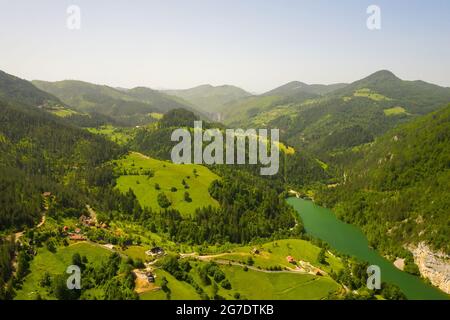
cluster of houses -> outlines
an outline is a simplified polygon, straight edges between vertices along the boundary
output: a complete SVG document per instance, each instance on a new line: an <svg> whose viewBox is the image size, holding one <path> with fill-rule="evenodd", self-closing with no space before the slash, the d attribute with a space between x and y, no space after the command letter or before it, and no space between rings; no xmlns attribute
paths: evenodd
<svg viewBox="0 0 450 320"><path fill-rule="evenodd" d="M62 231L62 235L64 236L68 236L69 239L75 241L86 241L87 239L82 233L80 228L75 228L74 231L70 231L70 229L68 226L64 226Z"/></svg>
<svg viewBox="0 0 450 320"><path fill-rule="evenodd" d="M62 232L63 235L68 237L70 240L75 241L86 241L87 237L83 234L81 229L77 227L72 232L68 226L64 226ZM95 227L105 229L109 228L108 227L106 223L103 223L99 224L95 219L82 215L79 219L79 224L80 226L89 227Z"/></svg>
<svg viewBox="0 0 450 320"><path fill-rule="evenodd" d="M79 223L84 226L87 227L95 227L105 229L109 228L108 227L106 223L97 223L97 220L94 218L83 215L79 218Z"/></svg>

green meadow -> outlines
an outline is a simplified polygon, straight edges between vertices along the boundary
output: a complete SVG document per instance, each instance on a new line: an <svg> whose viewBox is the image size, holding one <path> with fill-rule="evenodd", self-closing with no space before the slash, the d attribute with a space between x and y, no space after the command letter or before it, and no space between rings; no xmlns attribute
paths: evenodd
<svg viewBox="0 0 450 320"><path fill-rule="evenodd" d="M72 116L70 115L75 115L80 114L80 113L74 110L69 109L65 108L53 108L55 109L50 109L50 112L55 115L62 118Z"/></svg>
<svg viewBox="0 0 450 320"><path fill-rule="evenodd" d="M397 107L393 107L388 109L383 110L385 115L388 116L390 116L402 114L406 114L406 110L402 107L398 106Z"/></svg>
<svg viewBox="0 0 450 320"><path fill-rule="evenodd" d="M91 133L103 135L107 137L108 139L117 143L123 145L127 143L133 138L134 131L135 130L131 128L127 128L115 127L111 125L106 125L98 128L88 128L88 129Z"/></svg>
<svg viewBox="0 0 450 320"><path fill-rule="evenodd" d="M267 300L271 299L278 300L289 300L293 299L306 300L316 300L326 298L328 294L339 290L340 286L330 278L326 277L316 276L308 274L290 273L269 273L251 270L245 271L242 267L236 266L221 266L231 284L233 291L240 293L243 298L250 299L258 299Z"/></svg>
<svg viewBox="0 0 450 320"><path fill-rule="evenodd" d="M362 88L364 89L360 89L354 92L354 96L357 97L362 97L370 99L376 101L387 101L391 100L391 99L385 96L371 90L367 88Z"/></svg>
<svg viewBox="0 0 450 320"><path fill-rule="evenodd" d="M143 207L147 207L157 210L161 209L157 200L158 194L163 193L167 196L171 203L170 207L178 210L183 214L193 214L197 208L209 206L218 206L218 202L209 195L208 188L213 181L221 178L204 166L191 164L185 164L179 165L166 161L162 161L147 157L141 154L133 152L129 154L124 158L116 161L117 167L120 172L126 171L131 173L126 175L121 175L117 180L117 186L122 192L126 192L131 188L136 195L138 200ZM192 201L189 202L184 199L185 192L188 192ZM145 172L151 170L153 177L146 174L135 174ZM183 179L188 187L182 184ZM154 186L159 184L159 190ZM176 187L176 191L171 189Z"/></svg>
<svg viewBox="0 0 450 320"><path fill-rule="evenodd" d="M34 299L38 294L43 298L47 299L51 298L48 294L47 290L41 287L39 283L46 271L52 276L64 273L68 266L72 264L72 258L73 254L78 253L82 256L86 256L89 262L96 264L99 264L110 256L111 252L105 248L94 244L84 242L82 243L75 243L65 247L58 247L57 252L53 253L44 248L38 249L38 253L31 262L30 267L30 272L25 278L21 290L18 290L15 299L20 300L25 300Z"/></svg>
<svg viewBox="0 0 450 320"><path fill-rule="evenodd" d="M200 296L196 292L194 288L189 284L185 282L178 280L169 273L158 268L155 272L156 277L155 282L156 287L160 287L162 282L162 278L165 277L168 282L167 286L170 290L171 294L171 300L200 300ZM166 294L163 290L147 291L139 296L141 300L166 300Z"/></svg>
<svg viewBox="0 0 450 320"><path fill-rule="evenodd" d="M317 300L326 298L328 294L341 290L341 286L329 277L325 277L292 272L285 272L283 273L260 271L249 269L246 272L243 267L232 265L219 265L231 285L231 289L227 290L218 285L218 295L230 300L241 299L248 299L267 300L271 299L284 300ZM159 287L163 276L168 280L168 287L171 291L171 300L197 300L201 298L192 286L185 282L176 279L168 273L162 270L155 270L156 278L155 284ZM195 281L204 291L209 297L213 296L213 285L204 286L198 276L197 269L206 262L194 262L190 274ZM166 294L161 290L147 291L139 296L141 300L162 300L166 299Z"/></svg>
<svg viewBox="0 0 450 320"><path fill-rule="evenodd" d="M315 267L317 267L327 272L332 270L337 271L343 268L341 261L330 253L326 253L326 260L327 264L322 265L317 262L319 251L320 253L320 248L307 241L298 239L285 239L271 242L256 246L247 246L235 248L230 252L217 255L217 259L224 260L228 260L240 263L246 263L246 262L250 256L254 262L253 266L262 268L262 269L276 266L292 268L294 266L288 262L286 258L287 256L291 256L297 261L304 261L309 262ZM259 250L258 254L253 253L254 249Z"/></svg>
<svg viewBox="0 0 450 320"><path fill-rule="evenodd" d="M216 261L220 269L225 273L226 277L231 284L231 289L227 290L218 285L218 295L228 299L237 299L236 294L241 299L324 299L331 293L341 290L341 286L327 275L323 276L286 270L274 272L268 269L272 267L293 268L292 264L288 263L286 257L290 255L297 261L304 261L327 272L332 270L337 271L343 268L340 259L329 253L326 254L326 264L320 264L317 260L320 248L306 241L298 239L284 239L253 246L236 247L225 252L206 255L196 260L191 257L184 259L191 259L191 267L190 276L211 298L214 294L213 285L203 285L198 273L198 269L204 266L210 261ZM200 299L199 295L192 286L185 282L179 281L166 272L160 269L156 269L156 286L160 286L162 275L168 280L168 286L172 292L171 299L175 300L182 299ZM140 299L147 300L166 299L166 294L162 291L148 291L140 295ZM252 265L246 270L243 265L248 263L249 256L253 261ZM254 253L254 249L258 249L258 253Z"/></svg>
<svg viewBox="0 0 450 320"><path fill-rule="evenodd" d="M149 114L150 117L154 119L159 120L163 118L164 114L160 113L153 112Z"/></svg>

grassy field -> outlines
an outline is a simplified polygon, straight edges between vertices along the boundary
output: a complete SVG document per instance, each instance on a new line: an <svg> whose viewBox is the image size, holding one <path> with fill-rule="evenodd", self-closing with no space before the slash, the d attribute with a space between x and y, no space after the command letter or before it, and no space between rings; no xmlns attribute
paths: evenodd
<svg viewBox="0 0 450 320"><path fill-rule="evenodd" d="M279 266L292 268L294 266L288 262L286 258L287 256L291 256L298 260L310 262L314 266L328 272L332 269L336 271L342 268L342 264L339 259L329 254L326 255L326 260L328 264L322 265L317 262L317 257L320 251L320 248L310 243L310 242L298 239L286 239L272 242L257 246L248 246L235 248L229 253L222 254L216 259L225 260L232 260L236 262L246 262L250 256L254 261L254 266L264 268ZM257 249L260 254L254 254L252 249Z"/></svg>
<svg viewBox="0 0 450 320"><path fill-rule="evenodd" d="M76 243L65 247L59 247L56 253L53 253L44 248L40 248L37 254L32 261L30 267L30 273L26 276L21 290L18 290L15 299L20 300L25 300L34 299L38 293L44 298L50 298L45 288L40 287L39 283L45 272L49 272L52 275L63 274L68 266L71 264L73 254L78 252L82 256L86 256L89 262L96 264L106 260L111 253L109 250L93 244L87 243Z"/></svg>
<svg viewBox="0 0 450 320"><path fill-rule="evenodd" d="M130 128L123 128L115 127L110 125L106 125L99 128L88 128L88 131L95 134L100 134L105 136L112 141L113 141L119 144L125 144L130 141L133 137L134 131L134 129Z"/></svg>
<svg viewBox="0 0 450 320"><path fill-rule="evenodd" d="M406 114L406 110L402 107L399 106L395 107L383 110L385 115L388 116L390 116L402 114Z"/></svg>
<svg viewBox="0 0 450 320"><path fill-rule="evenodd" d="M143 260L141 261L146 261L147 258L148 260L148 256L144 253L151 248L150 247L149 245L147 248L140 246L130 246L125 249L126 250L121 250L122 253L129 257L130 257L135 260L138 259Z"/></svg>
<svg viewBox="0 0 450 320"><path fill-rule="evenodd" d="M162 119L164 115L162 113L158 113L154 112L152 113L150 113L149 116L154 119L158 120Z"/></svg>
<svg viewBox="0 0 450 320"><path fill-rule="evenodd" d="M54 108L49 110L50 112L51 113L59 117L63 117L62 118L71 116L72 115L80 114L80 113L74 110L69 109L61 107L62 108Z"/></svg>
<svg viewBox="0 0 450 320"><path fill-rule="evenodd" d="M155 281L155 285L159 287L161 286L161 281L164 276L168 282L167 286L170 290L170 296L171 300L200 300L200 296L196 293L194 288L189 284L185 282L176 280L170 273L159 269L155 271L156 278ZM156 290L154 291L148 291L140 295L139 298L142 300L166 300L167 297L165 292L161 290Z"/></svg>
<svg viewBox="0 0 450 320"><path fill-rule="evenodd" d="M211 297L213 293L213 285L205 286L201 281L197 271L200 267L212 260L216 260L220 268L226 275L231 284L231 290L226 290L219 285L218 294L227 299L236 299L235 295L239 293L241 299L325 299L329 293L340 290L341 286L328 276L321 276L297 272L267 272L267 268L275 266L293 268L293 265L287 262L286 257L291 254L297 261L305 261L327 272L340 270L343 266L339 259L328 253L326 255L327 264L321 264L316 261L320 249L307 241L296 239L286 239L267 243L257 246L247 246L235 248L228 252L205 257L209 260L191 260L192 269L190 274L196 283ZM160 283L162 275L167 278L172 292L172 299L199 299L199 296L192 286L177 280L162 270L156 269L157 279L156 284ZM152 291L141 294L141 299L155 300L160 299L165 299L166 295L161 291ZM243 265L230 265L227 260L233 263L245 263L250 256L254 262L253 267L245 271ZM258 249L258 254L253 253L254 248Z"/></svg>
<svg viewBox="0 0 450 320"><path fill-rule="evenodd" d="M342 269L340 260L327 253L327 265L321 265L316 261L319 248L306 241L295 239L285 239L254 246L237 247L228 252L220 254L218 258L219 267L225 274L231 285L231 290L226 290L219 285L218 294L227 299L236 299L237 293L241 298L250 299L324 299L329 293L340 290L340 286L329 277L295 272L286 272L282 273L266 272L266 268L275 266L294 267L286 261L286 255L292 255L297 261L304 260L326 271ZM17 291L16 299L26 300L35 298L37 294L46 299L53 299L46 289L40 287L39 283L44 273L48 272L52 275L62 274L71 263L72 255L77 252L87 257L88 261L95 264L105 261L110 256L111 251L92 243L83 242L72 244L66 247L58 247L57 253L51 253L45 248L40 248L31 263L29 275L25 278L22 288ZM154 285L155 290L146 292L140 295L141 300L163 300L167 298L166 293L158 289L164 276L168 281L168 286L171 291L171 300L199 300L200 296L192 285L176 279L170 274L161 269L155 269L156 281ZM209 261L197 260L192 260L190 274L196 283L212 298L213 292L213 285L203 285L198 274L198 268L205 265ZM139 258L145 261L145 251L149 245L138 246L134 245L118 252L135 259ZM249 269L245 271L243 266L229 265L226 260L241 262L247 261L250 256L254 261L253 265L257 270ZM103 292L100 288L88 290L83 296L102 298ZM255 247L259 250L258 255L252 252ZM166 250L170 248L163 245Z"/></svg>
<svg viewBox="0 0 450 320"><path fill-rule="evenodd" d="M295 150L294 148L290 146L286 146L283 142L277 142L276 144L280 151L288 155L290 155L295 154ZM257 134L255 135L249 135L253 138L258 141L262 140L261 141L266 144L270 141L269 140L263 138ZM235 137L239 138L240 136L241 138L243 137L248 140L247 136L241 135L235 133Z"/></svg>
<svg viewBox="0 0 450 320"><path fill-rule="evenodd" d="M288 105L281 105L276 107L260 113L255 116L252 120L252 122L255 126L256 127L265 127L271 121L283 115L288 114L293 114L288 112L290 110Z"/></svg>
<svg viewBox="0 0 450 320"><path fill-rule="evenodd" d="M339 290L340 286L330 278L311 275L307 274L285 273L267 273L250 270L246 271L242 268L237 266L222 266L222 269L225 273L227 278L230 282L234 292L239 292L241 296L247 299L259 299L266 300L270 299L281 300L288 300L292 299L299 300L312 300L323 299L330 293Z"/></svg>
<svg viewBox="0 0 450 320"><path fill-rule="evenodd" d="M360 89L354 92L354 96L357 97L363 97L376 101L388 101L392 99L378 93L374 92L367 88L362 88L364 89Z"/></svg>
<svg viewBox="0 0 450 320"><path fill-rule="evenodd" d="M171 300L200 300L200 297L192 286L185 282L179 281L166 271L158 269L155 273L156 277L155 285L161 286L161 282L163 277L167 278L168 284L167 285L171 292ZM160 289L156 291L151 291L141 294L140 297L141 300L166 300L166 293Z"/></svg>
<svg viewBox="0 0 450 320"><path fill-rule="evenodd" d="M326 298L329 293L340 290L340 285L328 277L324 277L307 274L293 273L270 273L261 271L251 270L244 271L243 267L238 266L220 265L220 269L225 273L226 277L231 284L231 289L227 290L219 286L218 294L228 300L236 300L236 294L240 294L240 299L258 299L267 300L271 299L286 300L292 299L299 300L316 300ZM171 300L198 300L200 297L192 286L185 282L179 281L165 271L159 269L155 272L157 276L155 284L160 287L162 276L166 277L171 294ZM204 286L197 275L197 268L206 262L195 262L190 273L196 283L200 285L206 294L211 298L213 294L213 285ZM145 300L166 300L166 294L161 290L149 291L140 295L140 299Z"/></svg>
<svg viewBox="0 0 450 320"><path fill-rule="evenodd" d="M117 186L122 192L126 192L131 188L134 192L142 206L152 208L156 210L160 209L157 200L158 194L162 192L167 196L171 203L171 208L177 209L183 214L193 214L197 208L207 206L218 206L217 201L210 196L208 190L210 183L220 178L204 166L187 164L181 165L177 165L166 161L162 161L150 158L138 153L132 153L120 160L116 161L119 171L124 169L130 172L150 170L155 174L152 178L147 175L123 175L117 179ZM188 202L184 200L184 194L187 190L192 201ZM182 183L183 178L190 189L185 189ZM156 190L155 184L160 185L160 190ZM178 191L172 192L171 187L175 187Z"/></svg>

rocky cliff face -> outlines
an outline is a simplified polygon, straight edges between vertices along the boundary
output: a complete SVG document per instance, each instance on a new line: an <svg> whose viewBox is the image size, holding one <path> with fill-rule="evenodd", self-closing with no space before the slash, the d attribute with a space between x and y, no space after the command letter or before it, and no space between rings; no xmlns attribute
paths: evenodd
<svg viewBox="0 0 450 320"><path fill-rule="evenodd" d="M415 262L418 266L422 276L429 279L433 285L438 287L442 290L448 294L450 294L450 256L449 256L442 252L434 252L423 242L415 246L411 245L407 248L412 252Z"/></svg>

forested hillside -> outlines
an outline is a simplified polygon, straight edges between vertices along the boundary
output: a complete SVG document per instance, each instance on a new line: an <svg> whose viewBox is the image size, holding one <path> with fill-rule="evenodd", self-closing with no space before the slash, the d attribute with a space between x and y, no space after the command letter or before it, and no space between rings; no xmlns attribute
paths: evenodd
<svg viewBox="0 0 450 320"><path fill-rule="evenodd" d="M118 147L98 136L93 135L83 130L65 124L55 117L33 107L8 105L0 102L0 162L2 193L0 211L0 229L19 228L25 225L30 226L35 222L40 215L42 201L41 193L49 191L55 193L74 188L79 192L83 180L92 181L96 176L96 171L102 164L118 155L120 151ZM63 180L70 183L63 185Z"/></svg>
<svg viewBox="0 0 450 320"><path fill-rule="evenodd" d="M378 136L399 124L412 120L416 117L437 109L450 101L450 88L445 88L419 81L403 81L388 71L379 71L363 79L316 98L304 100L286 102L278 99L261 108L262 103L258 103L258 107L233 119L232 123L246 127L265 126L281 129L282 139L299 150L309 150L328 162L328 155L372 141Z"/></svg>
<svg viewBox="0 0 450 320"><path fill-rule="evenodd" d="M0 100L5 101L16 103L25 104L36 107L40 106L49 105L61 104L61 102L55 97L35 87L34 85L27 81L6 73L0 70Z"/></svg>
<svg viewBox="0 0 450 320"><path fill-rule="evenodd" d="M431 244L435 249L449 251L448 235L450 234L450 222L448 218L450 179L450 106L391 130L374 142L361 148L348 151L339 156L341 175L340 184L335 188L324 188L317 195L318 202L333 208L340 218L350 223L355 223L362 227L373 246L391 254L398 252L404 245L424 241Z"/></svg>
<svg viewBox="0 0 450 320"><path fill-rule="evenodd" d="M334 210L341 219L360 226L367 235L372 246L389 256L407 257L406 272L418 273L403 245L425 241L436 249L448 251L448 194L450 177L450 106L425 116L420 115L436 108L436 104L446 99L447 89L420 83L405 83L386 71L349 85L307 85L297 82L290 83L262 96L244 96L239 99L236 125L250 125L256 128L281 128L280 171L274 176L259 176L260 165L208 165L184 166L175 170L168 162L174 144L170 137L175 129L185 128L193 132L194 121L201 119L201 114L185 108L192 108L191 104L147 88L117 89L80 82L34 83L59 97L47 94L26 81L4 74L0 88L0 246L0 299L12 299L17 288L20 299L36 291L48 298L73 299L83 298L136 299L134 269L143 269L147 250L159 244L172 252L168 259L161 259L159 274L172 275L171 284L188 283L196 290L194 296L209 297L187 270L193 266L203 267L208 261L188 262L196 251L220 250L220 257L243 246L252 246L236 256L231 255L228 266L247 273L255 262L259 263L251 272L260 273L262 268L269 272L283 271L289 273L303 272L328 284L318 297L324 298L327 291L341 297L339 283L361 291L361 298L374 299L374 293L366 294L363 282L340 270L342 263L363 268L365 263L332 257L327 245L306 235L300 218L285 199L293 189ZM76 297L60 288L64 279L61 275L74 247L86 251L84 276L89 279L89 287ZM286 255L291 255L292 247L278 248L277 240L299 238L315 253L301 252L306 260L298 263L300 270L286 267ZM58 257L59 266L38 280L35 274ZM259 257L253 246L268 241L274 242L270 250ZM216 128L225 131L225 124L203 121L203 129ZM223 290L230 290L230 281L221 277L218 281ZM383 90L383 83L391 81L399 90ZM407 96L414 91L419 97L409 105ZM105 244L115 252L108 260L105 252ZM430 94L435 94L430 105L421 104ZM78 263L83 259L77 251L71 258ZM106 279L98 276L103 270L110 270ZM394 286L392 297L403 298ZM210 297L219 298L218 289L213 289ZM72 246L78 241L87 241L86 245ZM16 243L13 232L22 238ZM193 252L183 257L188 247ZM322 248L315 247L308 241L312 241ZM161 289L168 284L161 281Z"/></svg>
<svg viewBox="0 0 450 320"><path fill-rule="evenodd" d="M312 97L316 97L330 93L336 90L341 89L347 86L347 84L334 84L330 85L312 84L312 85L297 81L293 81L274 89L267 92L262 95L267 96L281 96L295 98L303 98L305 94L309 94L311 98Z"/></svg>
<svg viewBox="0 0 450 320"><path fill-rule="evenodd" d="M199 120L197 116L191 112L180 109L169 111L159 122L158 122L146 128L141 128L137 130L135 136L129 143L130 148L160 159L170 160L171 150L178 142L171 142L171 135L174 130L181 127L193 129L194 121ZM311 154L304 152L295 152L295 149L293 153L286 153L280 150L280 167L278 173L272 177L266 179L282 184L286 183L295 187L301 187L316 182L326 182L333 174L324 167L322 163ZM234 168L236 170L242 170L259 176L260 165L241 165ZM203 121L203 129L216 128L223 130L226 129L221 123L213 123ZM248 155L248 147L246 151Z"/></svg>
<svg viewBox="0 0 450 320"><path fill-rule="evenodd" d="M415 81L408 81L400 79L390 71L386 70L381 70L363 79L357 81L341 89L334 92L333 94L339 96L356 96L366 96L372 99L378 100L395 101L397 105L405 108L407 113L416 114L425 114L435 110L445 104L450 100L450 88L445 88L419 80ZM373 94L365 94L369 92Z"/></svg>
<svg viewBox="0 0 450 320"><path fill-rule="evenodd" d="M314 84L312 85L297 81L293 81L262 94L253 96L235 101L228 104L221 110L225 122L234 126L245 125L243 126L268 125L264 122L269 118L278 117L291 107L291 106L309 102L346 86L345 84L321 85Z"/></svg>
<svg viewBox="0 0 450 320"><path fill-rule="evenodd" d="M81 112L92 113L96 113L111 117L118 121L127 125L137 125L152 122L150 114L155 112L164 113L170 110L178 108L182 108L193 110L191 105L176 98L148 88L118 89L106 86L93 84L80 81L67 80L58 82L33 81L33 84L39 88L56 96L68 105Z"/></svg>

